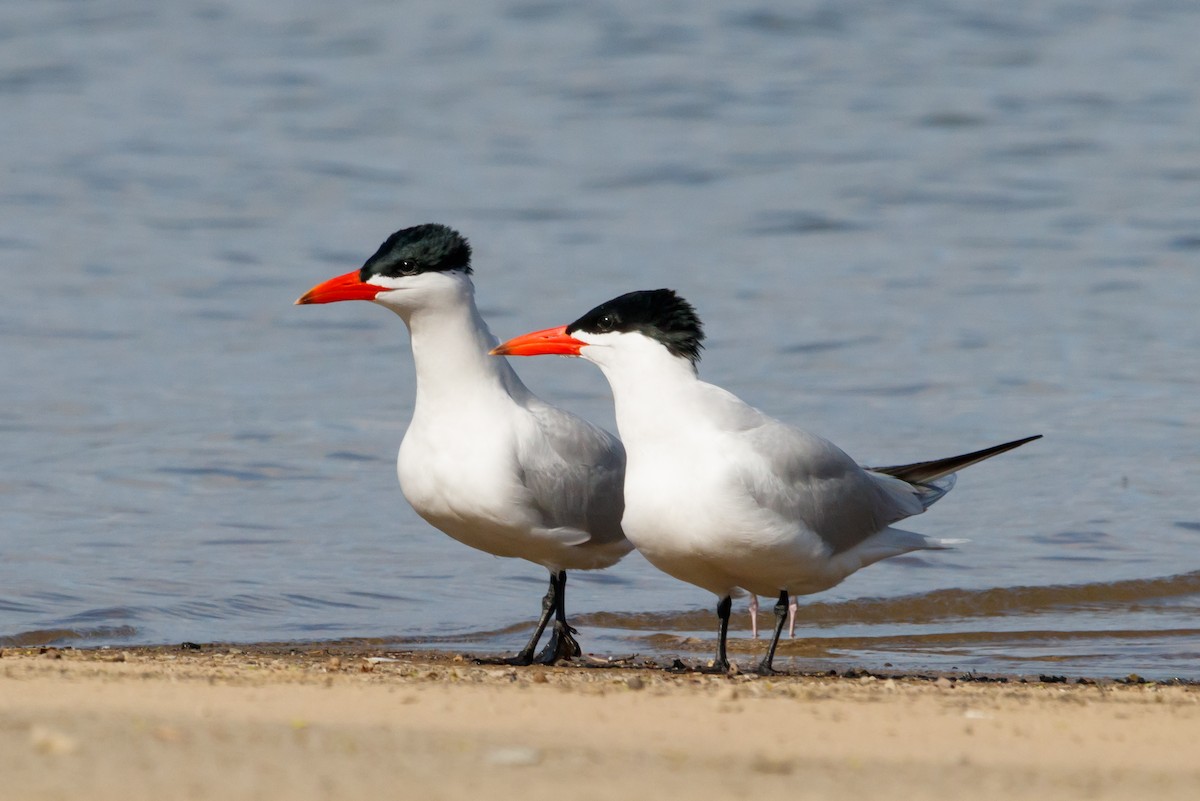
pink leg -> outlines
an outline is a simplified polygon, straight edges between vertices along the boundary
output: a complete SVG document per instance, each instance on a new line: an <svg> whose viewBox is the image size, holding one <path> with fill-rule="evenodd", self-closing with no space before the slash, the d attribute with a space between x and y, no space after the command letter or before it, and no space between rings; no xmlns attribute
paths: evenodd
<svg viewBox="0 0 1200 801"><path fill-rule="evenodd" d="M795 625L795 621L798 609L798 603L794 595L789 600L788 615L789 637L794 638Z"/></svg>
<svg viewBox="0 0 1200 801"><path fill-rule="evenodd" d="M751 592L748 607L751 623L752 635L754 639L758 639L758 631L757 616L759 606L757 596Z"/></svg>

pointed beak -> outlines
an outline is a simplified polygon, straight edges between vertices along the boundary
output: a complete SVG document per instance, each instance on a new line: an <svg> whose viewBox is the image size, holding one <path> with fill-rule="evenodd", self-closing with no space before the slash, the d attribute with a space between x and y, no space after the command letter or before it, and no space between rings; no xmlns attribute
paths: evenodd
<svg viewBox="0 0 1200 801"><path fill-rule="evenodd" d="M587 344L566 334L566 325L518 336L490 350L490 355L527 356L551 354L556 355L579 356L581 348Z"/></svg>
<svg viewBox="0 0 1200 801"><path fill-rule="evenodd" d="M360 282L358 270L330 279L313 287L296 301L295 305L319 304L350 300L374 300L376 295L388 290L384 287Z"/></svg>

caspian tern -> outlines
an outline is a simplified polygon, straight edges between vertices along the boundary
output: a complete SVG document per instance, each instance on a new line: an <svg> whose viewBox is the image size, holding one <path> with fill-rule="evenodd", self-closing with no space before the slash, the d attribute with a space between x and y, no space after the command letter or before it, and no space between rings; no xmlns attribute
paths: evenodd
<svg viewBox="0 0 1200 801"><path fill-rule="evenodd" d="M398 451L398 477L404 496L421 517L456 540L496 556L523 558L549 569L550 581L537 626L527 645L506 663L529 665L552 612L555 618L550 641L535 660L547 664L582 653L565 615L566 570L607 568L633 549L621 531L624 449L609 432L537 398L521 381L507 361L487 355L496 342L475 305L470 245L459 233L444 225L424 224L395 232L360 269L318 284L296 301L300 305L352 300L370 300L400 315L409 330L416 375L416 397L412 418Z"/></svg>
<svg viewBox="0 0 1200 801"><path fill-rule="evenodd" d="M830 442L769 417L723 389L700 380L696 371L703 339L702 325L692 306L669 289L628 293L600 305L570 324L517 337L492 350L495 355L553 354L583 357L599 366L612 388L618 429L627 450L623 530L649 562L668 574L713 592L718 598L719 635L713 670L727 672L726 642L732 595L741 591L777 597L775 635L758 671L769 674L791 596L828 590L859 569L880 560L919 549L942 549L951 542L891 527L899 520L921 513L953 488L955 471L1038 438L1034 436L948 459L884 468L863 468Z"/></svg>

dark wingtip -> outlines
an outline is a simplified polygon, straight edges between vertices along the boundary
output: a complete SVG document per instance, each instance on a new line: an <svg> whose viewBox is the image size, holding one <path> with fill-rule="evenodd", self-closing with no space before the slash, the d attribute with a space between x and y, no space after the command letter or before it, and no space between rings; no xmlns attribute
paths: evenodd
<svg viewBox="0 0 1200 801"><path fill-rule="evenodd" d="M867 469L873 472L889 475L911 483L927 483L977 463L1014 449L1028 443L1042 438L1041 433L976 451L951 457L912 464Z"/></svg>

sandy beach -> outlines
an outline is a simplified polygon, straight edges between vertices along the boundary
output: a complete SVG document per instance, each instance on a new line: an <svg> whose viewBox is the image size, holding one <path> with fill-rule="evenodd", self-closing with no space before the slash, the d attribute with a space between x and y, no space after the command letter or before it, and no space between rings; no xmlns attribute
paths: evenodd
<svg viewBox="0 0 1200 801"><path fill-rule="evenodd" d="M481 665L450 654L409 654L317 645L106 650L6 649L0 655L0 769L6 797L50 799L275 798L638 798L669 792L675 797L895 798L1116 798L1195 799L1200 793L1200 687L1115 682L967 681L952 677L711 676L630 665L515 668Z"/></svg>

